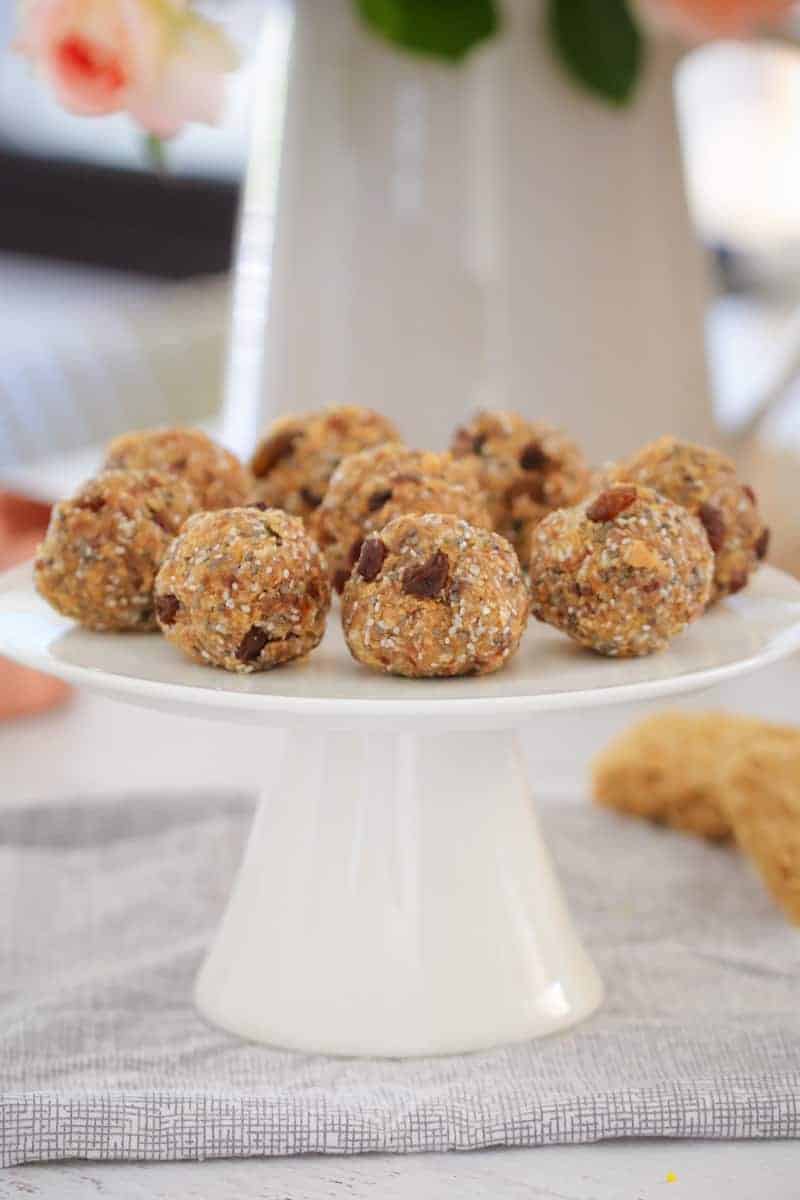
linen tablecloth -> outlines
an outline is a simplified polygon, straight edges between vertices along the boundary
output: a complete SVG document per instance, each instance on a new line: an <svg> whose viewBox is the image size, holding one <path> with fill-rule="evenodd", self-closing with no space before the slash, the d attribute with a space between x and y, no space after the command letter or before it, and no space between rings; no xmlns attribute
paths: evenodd
<svg viewBox="0 0 800 1200"><path fill-rule="evenodd" d="M207 1025L192 1008L191 983L222 909L253 811L248 795L141 796L0 811L0 1164L74 1158L167 1160L319 1152L412 1151L581 1142L622 1137L768 1138L800 1136L800 935L783 921L736 850L715 846L562 800L540 803L543 824L578 926L607 984L607 1002L593 1018L562 1035L466 1056L397 1061L344 1059L305 1055L248 1044Z"/></svg>

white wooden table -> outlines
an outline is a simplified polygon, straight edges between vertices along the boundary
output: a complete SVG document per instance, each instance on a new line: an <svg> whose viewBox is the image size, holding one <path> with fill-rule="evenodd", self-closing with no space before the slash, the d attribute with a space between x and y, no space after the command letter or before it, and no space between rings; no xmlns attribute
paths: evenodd
<svg viewBox="0 0 800 1200"><path fill-rule="evenodd" d="M762 1200L800 1199L800 1142L684 1142L652 1141L405 1157L307 1158L147 1165L84 1163L15 1168L0 1174L0 1200L40 1197L75 1200L96 1196L128 1200L324 1200L332 1197L437 1200L523 1198L530 1200ZM199 737L196 720L166 716L77 695L65 708L41 717L0 726L0 804L57 800L82 795L101 795L120 790L197 786L254 787L253 756L245 752L255 734L251 728L214 725L214 738ZM585 802L587 766L592 754L635 715L627 708L613 708L590 715L547 717L531 728L528 744L537 762L539 791L560 792L570 802ZM691 701L691 708L724 705L775 719L797 719L800 656L782 665ZM280 734L258 731L261 740Z"/></svg>

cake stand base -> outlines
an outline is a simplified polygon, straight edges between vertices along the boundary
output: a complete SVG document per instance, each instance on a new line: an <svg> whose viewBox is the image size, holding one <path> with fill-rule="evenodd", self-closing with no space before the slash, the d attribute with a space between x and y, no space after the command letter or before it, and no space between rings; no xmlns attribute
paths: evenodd
<svg viewBox="0 0 800 1200"><path fill-rule="evenodd" d="M207 1019L245 1038L299 1050L342 1055L412 1056L477 1050L552 1033L588 1016L600 1003L603 986L575 934L537 825L516 732L420 734L300 731L288 736L283 765L261 806L218 935L197 981L196 1002Z"/></svg>

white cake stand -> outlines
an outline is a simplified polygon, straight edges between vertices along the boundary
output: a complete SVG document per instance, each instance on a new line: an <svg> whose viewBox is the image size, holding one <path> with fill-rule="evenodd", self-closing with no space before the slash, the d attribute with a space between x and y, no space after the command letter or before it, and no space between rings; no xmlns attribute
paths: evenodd
<svg viewBox="0 0 800 1200"><path fill-rule="evenodd" d="M234 676L189 663L160 636L87 634L59 617L34 594L29 565L0 577L0 653L76 684L134 704L289 730L283 765L263 761L265 792L219 933L197 980L196 1003L209 1020L244 1037L285 1047L338 1054L405 1055L468 1051L552 1033L587 1017L602 1001L602 983L575 934L537 826L521 758L517 732L542 711L583 709L687 693L764 666L800 648L800 583L773 569L763 568L747 591L717 607L659 656L622 662L594 656L543 626L532 624L518 655L506 670L494 676L446 681L407 681L373 674L349 660L334 612L325 642L307 661L256 676Z"/></svg>

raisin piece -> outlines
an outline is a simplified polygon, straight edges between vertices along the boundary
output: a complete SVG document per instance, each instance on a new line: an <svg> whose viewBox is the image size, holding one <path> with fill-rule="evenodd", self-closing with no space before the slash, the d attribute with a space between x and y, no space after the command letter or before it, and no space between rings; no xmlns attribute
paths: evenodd
<svg viewBox="0 0 800 1200"><path fill-rule="evenodd" d="M150 510L150 518L165 532L169 534L173 534L174 530L168 519L166 514L157 510L156 511Z"/></svg>
<svg viewBox="0 0 800 1200"><path fill-rule="evenodd" d="M407 568L402 577L402 589L404 593L424 598L433 598L440 594L447 581L449 570L449 561L446 555L440 550L434 553L430 558L420 565Z"/></svg>
<svg viewBox="0 0 800 1200"><path fill-rule="evenodd" d="M346 569L340 568L335 571L333 578L333 585L338 594L342 593L346 584L350 577L350 571Z"/></svg>
<svg viewBox="0 0 800 1200"><path fill-rule="evenodd" d="M387 553L386 546L380 538L370 537L363 542L358 560L357 569L362 578L368 582L373 581L380 572Z"/></svg>
<svg viewBox="0 0 800 1200"><path fill-rule="evenodd" d="M322 501L322 497L307 487L304 486L300 488L300 495L304 502L312 509L318 508Z"/></svg>
<svg viewBox="0 0 800 1200"><path fill-rule="evenodd" d="M726 530L723 516L719 509L705 501L700 507L698 514L700 520L705 528L711 548L716 553L720 550L724 543L726 535Z"/></svg>
<svg viewBox="0 0 800 1200"><path fill-rule="evenodd" d="M519 462L520 466L523 470L530 471L539 469L545 466L548 461L548 457L544 452L539 444L534 441L524 447L519 457Z"/></svg>
<svg viewBox="0 0 800 1200"><path fill-rule="evenodd" d="M347 558L348 568L352 568L357 563L359 559L364 539L356 538L349 549Z"/></svg>
<svg viewBox="0 0 800 1200"><path fill-rule="evenodd" d="M237 660L246 663L255 661L269 640L269 636L266 630L253 624L245 635L235 653Z"/></svg>
<svg viewBox="0 0 800 1200"><path fill-rule="evenodd" d="M638 493L635 487L629 486L623 486L603 491L595 500L586 511L587 518L594 522L606 522L614 519L636 501Z"/></svg>
<svg viewBox="0 0 800 1200"><path fill-rule="evenodd" d="M180 608L180 602L174 594L168 593L155 597L155 610L157 618L162 625L170 626L174 625Z"/></svg>
<svg viewBox="0 0 800 1200"><path fill-rule="evenodd" d="M98 513L105 505L105 500L99 496L95 496L86 498L78 503L79 508L88 510L94 513Z"/></svg>
<svg viewBox="0 0 800 1200"><path fill-rule="evenodd" d="M266 511L270 506L266 502L262 501L257 501L249 504L247 507L250 507L260 511Z"/></svg>
<svg viewBox="0 0 800 1200"><path fill-rule="evenodd" d="M251 465L252 474L257 478L263 478L281 461L293 452L297 439L301 436L300 431L284 431L266 440L257 450Z"/></svg>
<svg viewBox="0 0 800 1200"><path fill-rule="evenodd" d="M766 556L768 551L770 540L770 529L765 526L754 546L755 554L759 560L763 560Z"/></svg>
<svg viewBox="0 0 800 1200"><path fill-rule="evenodd" d="M727 591L729 595L734 595L743 589L746 585L748 581L748 575L746 571L742 571L732 576L729 582Z"/></svg>
<svg viewBox="0 0 800 1200"><path fill-rule="evenodd" d="M374 492L368 499L367 507L369 512L373 512L377 511L385 505L392 497L392 489L385 489Z"/></svg>

